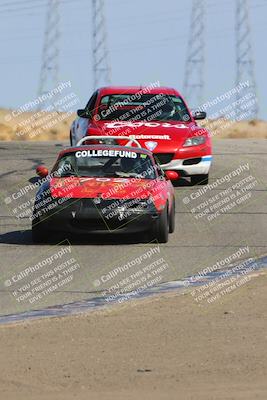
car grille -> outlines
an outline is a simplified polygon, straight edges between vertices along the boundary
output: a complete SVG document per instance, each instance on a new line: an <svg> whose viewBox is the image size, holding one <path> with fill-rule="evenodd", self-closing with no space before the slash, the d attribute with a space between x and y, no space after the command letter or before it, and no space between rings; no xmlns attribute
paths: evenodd
<svg viewBox="0 0 267 400"><path fill-rule="evenodd" d="M84 219L77 219L70 221L71 226L80 230L90 231L91 230L102 230L100 231L107 230L108 232L108 227L106 223L100 218L96 219L92 219L88 220Z"/></svg>
<svg viewBox="0 0 267 400"><path fill-rule="evenodd" d="M154 153L155 157L159 163L160 164L165 164L169 163L173 159L174 153Z"/></svg>
<svg viewBox="0 0 267 400"><path fill-rule="evenodd" d="M201 162L201 158L194 158L192 159L188 159L183 161L183 165L190 165L199 164L197 163Z"/></svg>

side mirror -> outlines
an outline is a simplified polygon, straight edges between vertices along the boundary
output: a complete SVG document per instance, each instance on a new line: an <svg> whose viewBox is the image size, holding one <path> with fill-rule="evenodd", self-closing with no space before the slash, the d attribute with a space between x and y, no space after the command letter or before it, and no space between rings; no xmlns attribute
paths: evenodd
<svg viewBox="0 0 267 400"><path fill-rule="evenodd" d="M44 178L47 176L48 176L49 172L47 168L43 165L39 165L38 167L37 165L36 172L36 173L39 177Z"/></svg>
<svg viewBox="0 0 267 400"><path fill-rule="evenodd" d="M168 170L166 171L165 172L165 178L168 180L178 180L179 178L180 177L178 172L176 171Z"/></svg>
<svg viewBox="0 0 267 400"><path fill-rule="evenodd" d="M91 117L91 115L89 111L85 109L78 109L77 111L77 115L82 118L85 118L90 119Z"/></svg>
<svg viewBox="0 0 267 400"><path fill-rule="evenodd" d="M193 118L196 120L200 120L205 119L207 115L206 112L202 111L195 111L193 114Z"/></svg>

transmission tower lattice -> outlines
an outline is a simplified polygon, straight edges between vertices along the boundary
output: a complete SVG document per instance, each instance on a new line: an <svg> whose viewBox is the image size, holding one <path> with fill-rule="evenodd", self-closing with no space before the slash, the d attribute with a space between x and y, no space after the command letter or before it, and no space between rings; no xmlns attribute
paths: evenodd
<svg viewBox="0 0 267 400"><path fill-rule="evenodd" d="M256 95L256 84L254 72L254 66L252 54L252 50L250 36L249 13L247 0L236 0L236 87L241 87L244 83L249 82L249 87L246 86L237 92L236 98L237 102L236 101L235 115L236 119L240 119L257 118L258 112L258 103ZM250 93L251 101L245 100L245 96Z"/></svg>
<svg viewBox="0 0 267 400"><path fill-rule="evenodd" d="M46 20L45 36L42 57L42 62L39 86L38 95L41 96L47 93L58 85L59 81L59 37L60 39L59 24L60 19L59 10L59 0L48 0ZM45 108L55 102L57 96L53 96L51 100L47 99L46 101L42 102L40 108Z"/></svg>
<svg viewBox="0 0 267 400"><path fill-rule="evenodd" d="M205 9L204 0L193 0L192 5L191 21L186 62L184 83L183 92L186 99L192 107L196 107L200 105L203 99L204 79L204 49L205 44L204 37L204 27Z"/></svg>
<svg viewBox="0 0 267 400"><path fill-rule="evenodd" d="M93 14L93 63L94 85L94 90L99 86L110 84L111 80L111 70L108 59L107 40L106 26L104 8L104 0L92 0Z"/></svg>

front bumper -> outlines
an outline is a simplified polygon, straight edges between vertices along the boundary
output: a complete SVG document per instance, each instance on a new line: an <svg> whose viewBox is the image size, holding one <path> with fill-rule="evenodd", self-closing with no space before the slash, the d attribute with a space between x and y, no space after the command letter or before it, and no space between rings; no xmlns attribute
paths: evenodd
<svg viewBox="0 0 267 400"><path fill-rule="evenodd" d="M179 172L183 175L187 176L196 175L208 174L209 172L212 161L212 157L211 155L208 155L197 158L183 159L175 159L170 162L166 164L161 164L162 169L165 170L174 170ZM189 165L184 163L189 163L189 160L193 162L197 162L197 163Z"/></svg>
<svg viewBox="0 0 267 400"><path fill-rule="evenodd" d="M137 210L125 209L124 211L119 208L108 208L113 202L109 200L101 200L102 204L95 204L94 199L69 199L62 204L54 208L52 212L46 212L40 215L37 223L41 222L43 229L45 229L57 232L62 232L78 234L91 233L135 233L148 231L152 229L160 214L153 208L145 210ZM117 201L114 199L113 204Z"/></svg>

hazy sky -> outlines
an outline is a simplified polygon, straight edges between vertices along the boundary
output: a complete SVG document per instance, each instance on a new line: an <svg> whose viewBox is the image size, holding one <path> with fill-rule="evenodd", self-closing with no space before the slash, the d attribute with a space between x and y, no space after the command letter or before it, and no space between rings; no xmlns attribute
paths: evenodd
<svg viewBox="0 0 267 400"><path fill-rule="evenodd" d="M106 0L106 16L108 36L109 56L112 69L112 83L120 85L138 85L159 80L162 85L172 86L181 91L184 75L186 50L190 19L191 1L169 0ZM0 53L1 79L0 107L17 107L36 97L39 79L45 24L47 0L0 0L0 19L1 49ZM91 0L61 0L60 9L61 16L60 27L61 32L60 47L60 80L71 80L73 89L81 100L81 105L85 104L93 90L92 63L91 53L92 45L92 17ZM209 100L235 86L235 23L234 18L235 0L206 0L207 7L206 18L206 46L205 85L204 100ZM267 0L249 0L251 32L260 107L260 117L266 120L267 99L266 60Z"/></svg>

